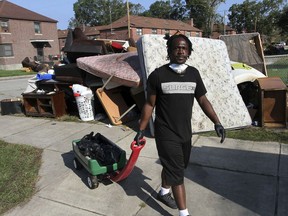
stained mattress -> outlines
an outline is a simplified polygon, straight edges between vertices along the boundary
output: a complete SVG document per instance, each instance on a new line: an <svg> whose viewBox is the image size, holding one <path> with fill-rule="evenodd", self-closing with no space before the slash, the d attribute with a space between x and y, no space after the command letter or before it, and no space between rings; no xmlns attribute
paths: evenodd
<svg viewBox="0 0 288 216"><path fill-rule="evenodd" d="M137 87L141 85L141 70L140 66L137 52L128 52L126 53L120 53L104 55L99 56L83 57L77 59L77 66L83 70L89 73L102 78L107 79L112 75L113 75L112 81L119 84L130 87Z"/></svg>
<svg viewBox="0 0 288 216"><path fill-rule="evenodd" d="M210 39L206 38L190 37L194 50L186 63L197 68L200 73L204 83L208 91L206 95L210 101L221 122L225 128L240 128L251 125L251 118L239 92L236 84L231 75L231 66L230 61L225 43L220 40ZM146 82L149 75L154 69L169 62L167 61L166 40L161 35L144 35L138 40L137 44L139 59L141 67L144 88L146 88ZM192 122L192 129L193 133L205 132L214 130L214 125L203 112L196 100L195 100L191 122ZM151 132L154 136L153 119L150 123Z"/></svg>

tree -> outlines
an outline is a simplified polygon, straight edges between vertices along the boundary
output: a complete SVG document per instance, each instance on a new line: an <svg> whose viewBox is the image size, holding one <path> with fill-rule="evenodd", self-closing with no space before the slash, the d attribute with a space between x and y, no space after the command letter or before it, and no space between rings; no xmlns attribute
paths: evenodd
<svg viewBox="0 0 288 216"><path fill-rule="evenodd" d="M279 14L278 19L276 23L279 28L280 28L280 32L282 36L288 35L288 5L285 7L284 7L283 11Z"/></svg>
<svg viewBox="0 0 288 216"><path fill-rule="evenodd" d="M241 4L233 4L229 10L230 14L228 16L232 28L236 29L238 33L245 32L259 32L260 34L268 36L268 41L277 34L278 34L276 22L279 14L279 9L282 5L284 1L282 0L273 0L275 1L268 0L258 1L254 0L252 1L246 0Z"/></svg>
<svg viewBox="0 0 288 216"><path fill-rule="evenodd" d="M170 14L170 18L174 20L188 20L190 18L188 13L189 11L184 0L173 0L172 2Z"/></svg>
<svg viewBox="0 0 288 216"><path fill-rule="evenodd" d="M104 0L79 0L73 5L75 16L75 20L76 20L82 24L89 26L93 26L106 25L126 15L127 11L126 4L122 3L124 2L120 0L108 0L110 1Z"/></svg>
<svg viewBox="0 0 288 216"><path fill-rule="evenodd" d="M214 22L217 16L216 15L216 9L219 5L221 3L225 3L225 0L186 0L187 7L189 8L190 12L190 18L194 20L193 21L196 27L203 30L203 36L208 37L211 35Z"/></svg>
<svg viewBox="0 0 288 216"><path fill-rule="evenodd" d="M230 7L229 11L230 13L228 16L231 26L238 32L236 33L249 32L254 32L255 30L255 24L259 18L259 14L257 13L259 6L256 0L251 1L247 0L246 0L241 4L234 4Z"/></svg>
<svg viewBox="0 0 288 216"><path fill-rule="evenodd" d="M149 13L145 12L152 17L164 19L170 19L170 13L172 9L171 4L170 6L170 1L157 1L152 4L151 4L149 8Z"/></svg>
<svg viewBox="0 0 288 216"><path fill-rule="evenodd" d="M141 14L139 15L149 17L154 17L164 19L181 20L185 20L189 19L188 8L187 10L186 4L184 0L171 0L173 1L167 0L169 1L157 1L150 5L149 10L145 11Z"/></svg>
<svg viewBox="0 0 288 216"><path fill-rule="evenodd" d="M145 8L140 4L134 4L129 2L129 7L131 16L132 15L141 15L145 10Z"/></svg>

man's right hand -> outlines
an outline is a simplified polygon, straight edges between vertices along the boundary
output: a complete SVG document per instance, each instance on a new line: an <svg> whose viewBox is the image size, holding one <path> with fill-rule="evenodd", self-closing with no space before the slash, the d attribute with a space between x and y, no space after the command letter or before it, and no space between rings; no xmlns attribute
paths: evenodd
<svg viewBox="0 0 288 216"><path fill-rule="evenodd" d="M144 130L139 130L141 131L138 131L134 139L135 142L136 140L136 145L140 145L140 140L143 139L144 135Z"/></svg>

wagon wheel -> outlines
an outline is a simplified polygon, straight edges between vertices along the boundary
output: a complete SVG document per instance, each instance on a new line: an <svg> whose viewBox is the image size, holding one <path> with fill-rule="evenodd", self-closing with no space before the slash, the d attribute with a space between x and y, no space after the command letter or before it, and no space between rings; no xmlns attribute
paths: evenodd
<svg viewBox="0 0 288 216"><path fill-rule="evenodd" d="M89 175L87 178L87 182L90 189L94 189L98 187L99 186L99 182L98 181L97 176Z"/></svg>
<svg viewBox="0 0 288 216"><path fill-rule="evenodd" d="M75 169L78 170L79 170L83 168L83 166L76 157L75 159L74 157L73 164Z"/></svg>

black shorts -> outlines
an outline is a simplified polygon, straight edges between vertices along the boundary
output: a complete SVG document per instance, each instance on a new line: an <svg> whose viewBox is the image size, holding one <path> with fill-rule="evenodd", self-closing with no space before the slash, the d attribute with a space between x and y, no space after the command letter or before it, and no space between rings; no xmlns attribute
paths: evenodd
<svg viewBox="0 0 288 216"><path fill-rule="evenodd" d="M164 175L166 179L167 184L173 186L179 185L183 184L184 180L184 171L185 169L188 165L191 152L191 140L186 142L167 141L159 140L156 139L156 144L160 160L163 167Z"/></svg>

